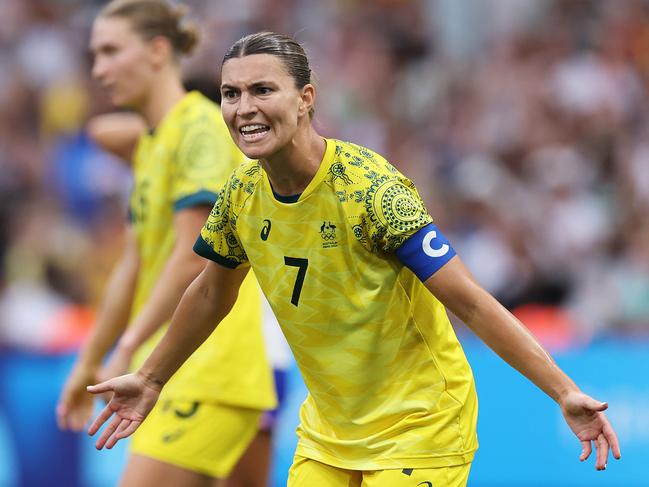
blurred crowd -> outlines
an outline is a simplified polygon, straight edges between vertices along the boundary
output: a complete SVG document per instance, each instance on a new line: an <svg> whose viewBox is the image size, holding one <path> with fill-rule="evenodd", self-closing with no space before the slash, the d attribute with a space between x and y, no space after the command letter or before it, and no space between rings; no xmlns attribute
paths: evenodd
<svg viewBox="0 0 649 487"><path fill-rule="evenodd" d="M188 0L191 14L203 31L199 51L184 67L188 81L214 89L224 51L240 36L256 30L273 30L295 36L308 50L318 90L315 122L323 135L349 140L376 150L414 180L431 213L481 283L548 340L580 341L610 333L649 336L649 1L493 0ZM91 64L87 46L92 19L104 2L85 0L0 0L0 340L6 346L52 352L75 349L90 323L111 266L120 249L130 183L128 166L96 148L84 130L88 118L111 109L89 76Z"/></svg>

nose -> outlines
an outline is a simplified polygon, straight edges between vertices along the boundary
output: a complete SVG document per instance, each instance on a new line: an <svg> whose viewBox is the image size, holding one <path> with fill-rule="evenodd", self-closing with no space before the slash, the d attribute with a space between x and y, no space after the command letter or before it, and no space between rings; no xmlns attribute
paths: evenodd
<svg viewBox="0 0 649 487"><path fill-rule="evenodd" d="M253 97L246 92L242 92L240 96L239 102L237 106L237 115L244 118L248 118L252 116L257 112L257 108Z"/></svg>
<svg viewBox="0 0 649 487"><path fill-rule="evenodd" d="M92 76L97 80L101 81L105 75L106 71L106 63L103 61L101 56L97 55L94 60L92 70Z"/></svg>

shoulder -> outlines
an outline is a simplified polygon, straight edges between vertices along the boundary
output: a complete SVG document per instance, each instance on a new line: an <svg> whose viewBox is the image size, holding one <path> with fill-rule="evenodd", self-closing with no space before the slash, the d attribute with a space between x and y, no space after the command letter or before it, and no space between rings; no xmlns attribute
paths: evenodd
<svg viewBox="0 0 649 487"><path fill-rule="evenodd" d="M214 133L222 130L225 126L221 115L220 108L213 102L198 92L192 92L185 95L186 98L181 101L182 105L175 115L174 125L178 129L190 134L195 132Z"/></svg>
<svg viewBox="0 0 649 487"><path fill-rule="evenodd" d="M218 106L199 93L189 93L178 111L174 113L174 118L165 137L169 140L176 140L177 146L181 154L193 158L197 158L204 161L209 166L221 163L226 150L234 150L234 145L223 120Z"/></svg>
<svg viewBox="0 0 649 487"><path fill-rule="evenodd" d="M227 181L223 190L228 199L238 206L242 206L249 197L254 193L262 178L262 169L259 161L247 160L234 169Z"/></svg>
<svg viewBox="0 0 649 487"><path fill-rule="evenodd" d="M332 139L328 141L335 144L334 160L331 165L326 179L328 184L337 188L345 187L350 189L354 188L360 190L369 188L372 184L378 180L398 179L403 177L384 157L369 149L352 143Z"/></svg>
<svg viewBox="0 0 649 487"><path fill-rule="evenodd" d="M424 205L413 183L383 157L375 152L363 147L347 142L334 141L336 145L336 154L328 175L328 182L336 193L347 214L361 223L353 230L361 242L366 242L374 249L380 248L386 250L396 248L407 236L430 220Z"/></svg>
<svg viewBox="0 0 649 487"><path fill-rule="evenodd" d="M328 141L336 144L334 158L326 178L327 184L333 188L343 203L351 200L366 206L374 200L382 198L386 192L390 193L397 192L399 187L403 186L415 190L413 183L401 173L381 155L367 148L348 142L331 139Z"/></svg>

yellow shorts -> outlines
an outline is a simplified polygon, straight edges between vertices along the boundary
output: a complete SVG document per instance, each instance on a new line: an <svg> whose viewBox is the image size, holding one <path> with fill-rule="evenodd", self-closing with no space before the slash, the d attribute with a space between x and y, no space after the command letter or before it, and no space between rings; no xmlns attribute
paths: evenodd
<svg viewBox="0 0 649 487"><path fill-rule="evenodd" d="M371 471L362 471L350 470L334 467L311 459L295 456L293 463L289 472L288 487L311 487L316 486L339 487L411 487L415 486L424 487L465 487L467 484L471 463L456 466L425 469L394 469Z"/></svg>
<svg viewBox="0 0 649 487"><path fill-rule="evenodd" d="M262 411L228 406L220 404L203 403L187 401L161 400L136 432L131 443L131 452L155 459L179 467L218 478L224 478L229 474L256 434Z"/></svg>

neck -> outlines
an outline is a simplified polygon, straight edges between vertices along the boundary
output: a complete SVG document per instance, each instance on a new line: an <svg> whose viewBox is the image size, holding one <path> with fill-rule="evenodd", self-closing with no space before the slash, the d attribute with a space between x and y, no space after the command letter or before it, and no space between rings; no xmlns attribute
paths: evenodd
<svg viewBox="0 0 649 487"><path fill-rule="evenodd" d="M268 158L259 160L268 176L274 191L278 194L284 196L290 196L302 193L316 174L324 156L326 148L326 141L314 130L309 121L307 129L298 132L288 145L279 152Z"/></svg>
<svg viewBox="0 0 649 487"><path fill-rule="evenodd" d="M140 109L138 110L145 119L149 128L156 128L165 116L178 101L184 96L186 92L178 75L177 72L166 71L161 73L153 85L146 99Z"/></svg>

